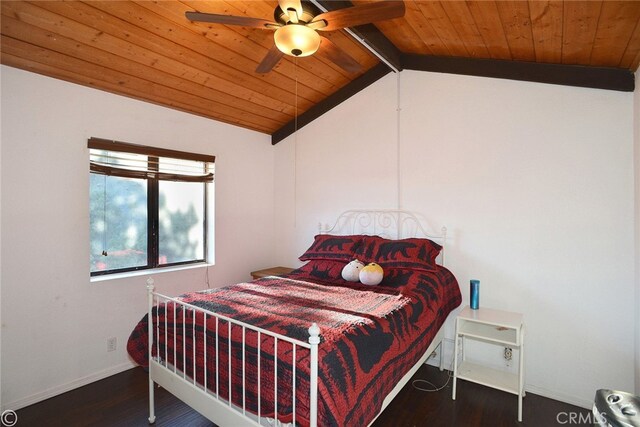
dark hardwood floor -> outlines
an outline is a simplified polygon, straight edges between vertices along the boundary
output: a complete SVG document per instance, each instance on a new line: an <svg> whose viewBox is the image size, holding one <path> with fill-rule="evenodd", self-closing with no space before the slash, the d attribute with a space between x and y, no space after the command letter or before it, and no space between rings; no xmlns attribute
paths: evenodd
<svg viewBox="0 0 640 427"><path fill-rule="evenodd" d="M529 393L524 398L522 423L517 423L517 396L464 381L459 381L456 401L451 400L451 382L443 389L437 392L426 392L415 390L409 382L374 424L375 427L462 426L529 426L538 427L564 425L575 426L580 424L568 422L572 416L574 421L590 419L588 410ZM147 376L142 368L135 368L17 411L18 422L15 427L32 426L147 426L148 408L147 390L148 386ZM156 426L189 427L209 426L213 424L163 389L156 389ZM424 365L413 378L426 379L439 386L447 382L447 371L441 372L436 368Z"/></svg>

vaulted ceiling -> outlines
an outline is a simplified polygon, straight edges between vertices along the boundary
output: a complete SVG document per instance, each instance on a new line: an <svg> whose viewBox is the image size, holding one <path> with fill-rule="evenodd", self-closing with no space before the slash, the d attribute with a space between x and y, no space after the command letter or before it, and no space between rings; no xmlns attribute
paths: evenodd
<svg viewBox="0 0 640 427"><path fill-rule="evenodd" d="M222 1L1 1L1 60L3 64L173 108L273 135L274 143L292 132L297 110L300 127L392 70L413 69L470 74L619 90L633 90L633 75L640 63L640 1L438 1L406 0L404 17L352 28L351 35L343 30L323 33L336 45L362 65L361 71L347 72L322 54L296 59L286 55L270 73L260 74L254 71L273 45L273 31L189 21L184 12L191 11L272 19L277 0ZM373 2L369 0L348 2L316 1L317 6L330 10ZM363 39L370 47L366 48L357 39Z"/></svg>

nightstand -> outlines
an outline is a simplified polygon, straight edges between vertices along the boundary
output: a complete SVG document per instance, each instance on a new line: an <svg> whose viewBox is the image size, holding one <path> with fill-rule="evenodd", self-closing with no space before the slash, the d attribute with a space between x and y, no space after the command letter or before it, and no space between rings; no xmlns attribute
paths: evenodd
<svg viewBox="0 0 640 427"><path fill-rule="evenodd" d="M257 271L251 272L251 275L254 280L269 276L278 276L282 275L287 274L294 270L294 268L284 267L278 266L280 267L273 267Z"/></svg>
<svg viewBox="0 0 640 427"><path fill-rule="evenodd" d="M524 326L522 314L484 308L473 310L467 305L458 315L456 319L456 328L454 356L454 370L452 399L455 400L457 379L463 379L518 395L518 421L522 422L522 401L524 394ZM519 364L517 373L512 373L487 367L465 360L464 339L473 339L491 343L501 346L519 350ZM460 344L462 347L462 362L458 364L458 353Z"/></svg>

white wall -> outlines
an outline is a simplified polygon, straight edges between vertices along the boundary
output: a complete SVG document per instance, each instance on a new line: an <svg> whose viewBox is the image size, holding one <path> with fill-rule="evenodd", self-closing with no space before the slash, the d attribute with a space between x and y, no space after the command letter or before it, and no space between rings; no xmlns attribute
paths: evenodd
<svg viewBox="0 0 640 427"><path fill-rule="evenodd" d="M308 246L320 220L327 223L345 208L403 207L425 214L434 226L448 225L452 238L447 263L460 281L466 304L470 277L482 279L481 305L524 312L528 330L527 387L531 391L589 407L595 388L608 387L627 390L633 389L634 345L619 325L628 325L640 311L640 267L636 257L635 302L626 296L634 294L634 221L637 256L640 237L640 96L625 93L431 73L403 72L400 78L400 123L396 122L397 75L387 76L272 149L267 136L186 114L1 66L2 104L0 151L1 237L1 407L14 409L131 366L124 349L128 335L145 310L144 277L90 283L86 258L88 243L88 174L86 139L95 136L164 147L216 154L216 265L207 271L212 287L246 279L250 270L277 264L299 266L296 257ZM205 287L206 269L197 268L154 275L158 288L170 295ZM106 353L106 337L117 336L119 351ZM635 355L636 388L640 382L639 355ZM634 213L634 119L635 123L635 218ZM38 171L31 177L21 174L26 169ZM640 355L640 337L635 346Z"/></svg>
<svg viewBox="0 0 640 427"><path fill-rule="evenodd" d="M636 266L635 270L636 274L635 279L635 283L636 287L635 292L636 309L635 326L635 341L636 345L635 362L635 394L640 396L640 73L636 72L636 76L634 98L634 133L635 191L635 255Z"/></svg>
<svg viewBox="0 0 640 427"><path fill-rule="evenodd" d="M1 305L2 297L2 247L1 243L0 244L0 410L4 409L2 405L3 400L2 395L2 357L2 337L3 329L1 320L2 318L2 303ZM0 120L0 202L2 199L2 175L1 171L2 159L2 140L1 136L2 128L2 121ZM0 205L0 242L2 239L2 210ZM0 80L1 82L3 68L4 67L0 67ZM2 86L0 83L0 100L2 99ZM0 101L0 118L2 117L2 104Z"/></svg>
<svg viewBox="0 0 640 427"><path fill-rule="evenodd" d="M2 67L1 195L2 261L2 407L14 409L132 366L125 349L128 335L146 310L145 276L126 279L90 282L87 250L89 246L88 199L89 192L87 139L91 136L216 155L215 211L216 265L154 275L158 290L169 295L205 288L207 273L212 287L249 279L249 271L273 265L274 153L268 136L210 120L7 67ZM117 337L118 350L106 353L106 338Z"/></svg>
<svg viewBox="0 0 640 427"><path fill-rule="evenodd" d="M468 300L468 282L473 277L481 280L481 306L523 312L527 328L526 386L532 392L589 407L597 388L633 390L634 344L627 334L634 319L634 262L633 94L609 91L433 73L405 71L400 74L400 122L396 116L398 75L388 75L276 146L276 225L277 259L280 264L298 265L296 258L309 244L319 221L328 222L342 210L355 207L386 208L402 207L426 215L433 227L448 226L451 238L446 262L460 282L465 304ZM451 321L446 330L449 339L453 334Z"/></svg>

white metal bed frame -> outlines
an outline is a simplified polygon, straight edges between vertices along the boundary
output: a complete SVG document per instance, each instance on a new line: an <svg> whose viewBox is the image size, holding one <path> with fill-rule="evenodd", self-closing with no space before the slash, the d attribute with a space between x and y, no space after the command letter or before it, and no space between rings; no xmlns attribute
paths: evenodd
<svg viewBox="0 0 640 427"><path fill-rule="evenodd" d="M286 425L277 418L277 395L278 389L277 364L274 363L274 414L276 420L264 417L261 411L260 383L261 373L259 356L257 370L258 415L246 410L245 387L246 356L244 339L248 330L256 332L258 337L258 354L260 354L260 337L264 335L274 339L274 362L277 355L277 347L279 340L292 345L294 362L297 348L302 348L310 350L310 382L309 403L310 427L317 427L318 391L318 349L320 329L315 323L310 326L308 342L294 339L253 326L156 292L153 279L147 280L148 304L148 337L149 379L149 424L155 423L154 382L164 388L219 426L251 425L258 426ZM231 393L231 356L227 366L219 366L218 340L216 337L216 389L210 389L207 384L207 351L204 355L204 365L199 372L195 355L196 344L195 321L196 316L204 318L203 349L207 346L206 319L215 318L217 337L220 321L227 323L228 347L231 353L231 331L233 327L242 328L242 362L243 400L241 407L219 395L219 369L225 369L229 380L229 393ZM342 213L331 227L319 225L321 233L348 234L373 234L391 238L426 237L444 246L440 256L440 264L444 266L444 249L446 241L446 228L442 227L440 235L431 235L426 232L417 216L409 211L399 210L350 210ZM152 311L154 306L163 303L175 303L174 314L181 311L184 320L188 310L193 316L193 346L192 377L187 376L186 354L182 355L182 367L169 364L167 351L167 318L165 314L165 348L163 357L157 344L160 340L160 322L153 328ZM396 385L384 400L380 411L369 425L373 423L443 340L444 334L442 326L424 354ZM296 423L295 381L296 363L293 363L292 403L293 415L292 426ZM173 333L173 360L176 361L176 332ZM202 373L204 378L203 385L196 382L198 372ZM443 358L440 350L440 370L443 370ZM181 338L185 338L185 321ZM158 356L153 356L154 347ZM184 344L182 352L187 352Z"/></svg>

